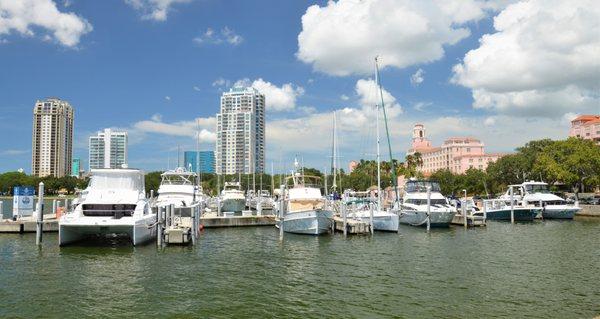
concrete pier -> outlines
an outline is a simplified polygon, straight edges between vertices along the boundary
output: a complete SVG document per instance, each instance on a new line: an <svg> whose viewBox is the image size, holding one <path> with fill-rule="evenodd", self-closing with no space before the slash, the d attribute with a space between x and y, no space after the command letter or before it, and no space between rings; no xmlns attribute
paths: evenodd
<svg viewBox="0 0 600 319"><path fill-rule="evenodd" d="M19 220L15 221L8 219L0 221L0 233L35 233L37 226L37 219L30 217L26 217ZM43 232L58 232L58 221L54 214L44 214L43 223Z"/></svg>
<svg viewBox="0 0 600 319"><path fill-rule="evenodd" d="M239 216L223 217L207 215L200 218L200 224L205 228L232 227L264 226L273 226L276 224L274 215L250 216Z"/></svg>
<svg viewBox="0 0 600 319"><path fill-rule="evenodd" d="M370 226L369 222L358 221L358 220L348 218L346 221L346 226L347 234L370 234L371 232ZM335 230L340 232L344 232L344 222L343 217L336 216L333 220L335 226Z"/></svg>
<svg viewBox="0 0 600 319"><path fill-rule="evenodd" d="M595 217L600 217L600 205L580 205L581 209L576 215L576 216Z"/></svg>

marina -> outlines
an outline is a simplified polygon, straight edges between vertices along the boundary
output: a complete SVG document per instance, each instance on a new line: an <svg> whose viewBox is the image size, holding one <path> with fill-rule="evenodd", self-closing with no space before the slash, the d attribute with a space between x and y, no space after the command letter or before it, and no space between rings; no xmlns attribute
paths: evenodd
<svg viewBox="0 0 600 319"><path fill-rule="evenodd" d="M346 238L340 233L329 236L286 235L282 243L275 227L253 227L204 229L196 246L169 246L158 250L156 245L132 246L116 239L110 242L58 248L58 233L46 234L40 251L35 247L35 234L3 234L0 238L2 257L0 317L117 316L196 316L222 318L235 316L256 317L285 317L292 313L299 317L387 317L392 316L416 318L447 317L479 317L482 313L502 317L589 318L600 313L599 294L600 274L594 270L600 263L600 255L590 247L600 247L600 221L577 217L572 221L547 221L513 225L490 220L487 227L464 229L460 227L437 229L428 234L419 228L401 225L401 233L375 232L374 236L354 236ZM52 296L71 301L68 306L57 308ZM32 303L29 297L40 293L42 302ZM124 291L117 299L106 291Z"/></svg>
<svg viewBox="0 0 600 319"><path fill-rule="evenodd" d="M0 129L0 318L459 318L600 319L600 7L593 0L380 0L276 1L127 0L123 1L0 0Z"/></svg>

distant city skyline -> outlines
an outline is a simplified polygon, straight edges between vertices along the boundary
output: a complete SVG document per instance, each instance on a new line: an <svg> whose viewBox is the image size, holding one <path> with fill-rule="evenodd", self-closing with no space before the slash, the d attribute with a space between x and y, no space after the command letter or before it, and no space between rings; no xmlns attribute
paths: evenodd
<svg viewBox="0 0 600 319"><path fill-rule="evenodd" d="M112 168L121 168L124 164L128 164L128 134L124 131L117 131L107 128L89 137L89 156L88 158L89 170L93 169Z"/></svg>
<svg viewBox="0 0 600 319"><path fill-rule="evenodd" d="M32 142L31 171L32 175L40 177L50 176L59 177L70 175L72 166L73 150L74 109L67 101L56 98L48 98L48 99L36 101L33 110L33 128L31 136Z"/></svg>
<svg viewBox="0 0 600 319"><path fill-rule="evenodd" d="M239 84L255 88L265 95L265 170L289 171L297 155L308 166L323 169L330 166L332 111L338 111L338 144L341 166L354 159L374 159L374 106L377 101L372 59L379 55L394 157L402 160L411 144L412 128L417 122L427 126L430 142L440 146L450 136L473 136L485 142L486 152L509 152L531 140L544 138L563 139L570 135L571 121L579 115L600 115L600 61L596 54L600 48L600 13L594 1L486 1L482 0L416 1L375 0L299 1L166 1L159 6L154 1L89 1L23 0L31 14L0 0L0 121L0 171L23 169L32 173L31 106L35 101L55 96L74 105L73 157L88 160L88 137L105 128L128 131L129 143L128 165L149 171L166 169L176 156L178 148L194 151L199 137L201 150L213 150L217 138L216 125L222 93Z"/></svg>

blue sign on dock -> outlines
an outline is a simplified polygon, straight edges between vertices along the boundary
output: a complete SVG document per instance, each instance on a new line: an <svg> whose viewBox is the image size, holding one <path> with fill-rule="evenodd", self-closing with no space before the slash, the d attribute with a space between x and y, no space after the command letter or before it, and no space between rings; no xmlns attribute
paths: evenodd
<svg viewBox="0 0 600 319"><path fill-rule="evenodd" d="M14 189L14 193L13 191L14 196L34 196L35 194L35 188L31 186L15 186Z"/></svg>

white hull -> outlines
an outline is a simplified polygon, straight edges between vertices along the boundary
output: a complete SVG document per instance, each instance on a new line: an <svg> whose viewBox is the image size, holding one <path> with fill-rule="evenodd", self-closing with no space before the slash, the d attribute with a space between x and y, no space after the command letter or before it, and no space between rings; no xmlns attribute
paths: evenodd
<svg viewBox="0 0 600 319"><path fill-rule="evenodd" d="M221 202L221 212L240 212L244 210L246 206L245 205L245 199L241 198L243 199L223 199Z"/></svg>
<svg viewBox="0 0 600 319"><path fill-rule="evenodd" d="M578 207L567 205L548 205L543 208L541 216L545 219L573 219L576 213L580 211L580 208Z"/></svg>
<svg viewBox="0 0 600 319"><path fill-rule="evenodd" d="M427 222L427 211L420 211L404 210L400 213L400 217L399 219L400 223L415 226L426 226ZM454 211L430 211L430 225L433 227L448 227L452 221L454 217L455 213Z"/></svg>
<svg viewBox="0 0 600 319"><path fill-rule="evenodd" d="M283 230L289 233L304 234L317 235L327 233L331 228L333 215L331 211L317 210L306 210L308 211L293 212L285 214L283 224Z"/></svg>
<svg viewBox="0 0 600 319"><path fill-rule="evenodd" d="M376 231L390 231L397 232L399 227L399 217L397 214L385 212L373 212L373 229ZM355 219L364 222L370 223L370 211L364 211L350 216Z"/></svg>
<svg viewBox="0 0 600 319"><path fill-rule="evenodd" d="M78 219L67 220L63 218L59 223L59 245L61 246L77 242L83 240L87 237L98 235L121 234L127 235L134 246L142 244L156 238L156 215L149 214L135 220L133 217L123 217L119 219L115 219L110 217L82 217Z"/></svg>

